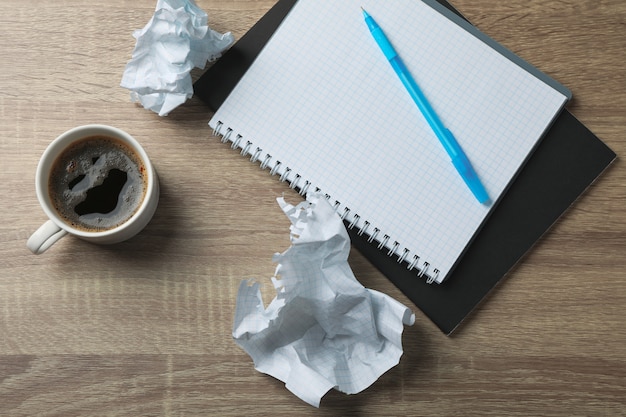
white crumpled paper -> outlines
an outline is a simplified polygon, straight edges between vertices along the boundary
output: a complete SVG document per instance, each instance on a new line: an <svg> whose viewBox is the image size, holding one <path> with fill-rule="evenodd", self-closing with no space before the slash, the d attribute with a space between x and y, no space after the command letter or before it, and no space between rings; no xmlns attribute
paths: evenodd
<svg viewBox="0 0 626 417"><path fill-rule="evenodd" d="M350 240L341 219L324 197L318 193L309 196L308 201L293 207L279 197L278 203L291 221L291 246L284 253L274 255L274 261L279 263L273 280L277 297L264 309L258 283L243 281L239 288L233 330L234 340L252 357L256 369L285 382L286 388L311 405L318 407L324 394L332 388L348 394L358 393L372 384L385 372L397 364L402 354L401 338L404 325L413 325L415 317L410 309L385 294L365 288L357 281L347 261L350 248Z"/></svg>
<svg viewBox="0 0 626 417"><path fill-rule="evenodd" d="M209 60L217 59L225 49L233 43L234 39L231 33L220 34L207 26L208 15L195 4L193 0L158 0L154 15L143 29L134 31L133 35L136 39L136 45L131 59L126 66L120 86L131 90L131 100L140 103L146 108L164 116L193 96L193 87L190 72L194 67L202 69Z"/></svg>

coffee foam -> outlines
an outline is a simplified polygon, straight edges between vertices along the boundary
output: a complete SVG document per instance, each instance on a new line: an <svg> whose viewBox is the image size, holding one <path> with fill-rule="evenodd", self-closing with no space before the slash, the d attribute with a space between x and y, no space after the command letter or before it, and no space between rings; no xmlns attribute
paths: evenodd
<svg viewBox="0 0 626 417"><path fill-rule="evenodd" d="M147 179L145 173L145 167L140 158L129 146L114 138L106 136L92 136L72 144L62 152L53 165L49 181L49 194L56 211L67 223L75 228L86 231L103 231L117 227L132 217L142 203L147 187ZM117 196L117 202L109 213L92 212L80 215L76 212L76 207L88 199L90 190L103 185L113 169L126 173L126 180Z"/></svg>

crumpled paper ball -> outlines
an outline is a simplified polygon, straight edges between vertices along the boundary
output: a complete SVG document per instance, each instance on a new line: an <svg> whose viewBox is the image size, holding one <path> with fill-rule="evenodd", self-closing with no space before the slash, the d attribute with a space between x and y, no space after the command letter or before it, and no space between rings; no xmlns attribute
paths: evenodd
<svg viewBox="0 0 626 417"><path fill-rule="evenodd" d="M285 382L286 388L311 405L318 407L322 396L332 388L348 394L358 393L372 384L385 372L397 364L403 352L401 340L404 325L412 325L416 318L411 310L389 296L377 291L364 288L356 279L347 261L350 249L350 239L339 216L322 194L309 195L308 200L294 207L281 198L277 201L292 223L290 230L291 246L284 252L273 257L278 264L273 280L277 295L266 309L263 304L259 284L243 280L239 288L233 330L234 339L251 357L257 370Z"/></svg>
<svg viewBox="0 0 626 417"><path fill-rule="evenodd" d="M131 101L140 102L144 107L164 116L193 96L193 87L190 72L193 68L203 69L208 61L216 59L235 41L230 32L221 34L209 28L207 14L195 4L193 0L158 0L154 15L143 29L134 31L133 35L136 39L136 46L122 76L121 86L131 90Z"/></svg>

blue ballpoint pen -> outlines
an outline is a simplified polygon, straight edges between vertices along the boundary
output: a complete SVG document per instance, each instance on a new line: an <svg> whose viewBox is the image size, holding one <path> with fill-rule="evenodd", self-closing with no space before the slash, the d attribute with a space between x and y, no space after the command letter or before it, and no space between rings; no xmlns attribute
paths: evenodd
<svg viewBox="0 0 626 417"><path fill-rule="evenodd" d="M479 202L486 205L490 204L490 198L467 157L451 132L443 124L416 83L403 62L382 30L371 16L363 9L365 21L372 35L414 101L439 140L451 158L453 164Z"/></svg>

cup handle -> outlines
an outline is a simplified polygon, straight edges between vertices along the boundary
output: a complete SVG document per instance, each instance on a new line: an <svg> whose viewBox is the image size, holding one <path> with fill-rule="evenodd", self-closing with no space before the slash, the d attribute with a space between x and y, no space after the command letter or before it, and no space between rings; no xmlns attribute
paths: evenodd
<svg viewBox="0 0 626 417"><path fill-rule="evenodd" d="M67 231L61 228L52 221L48 220L36 231L31 235L27 242L27 247L35 254L40 254L44 252L54 244L54 243L67 234Z"/></svg>

